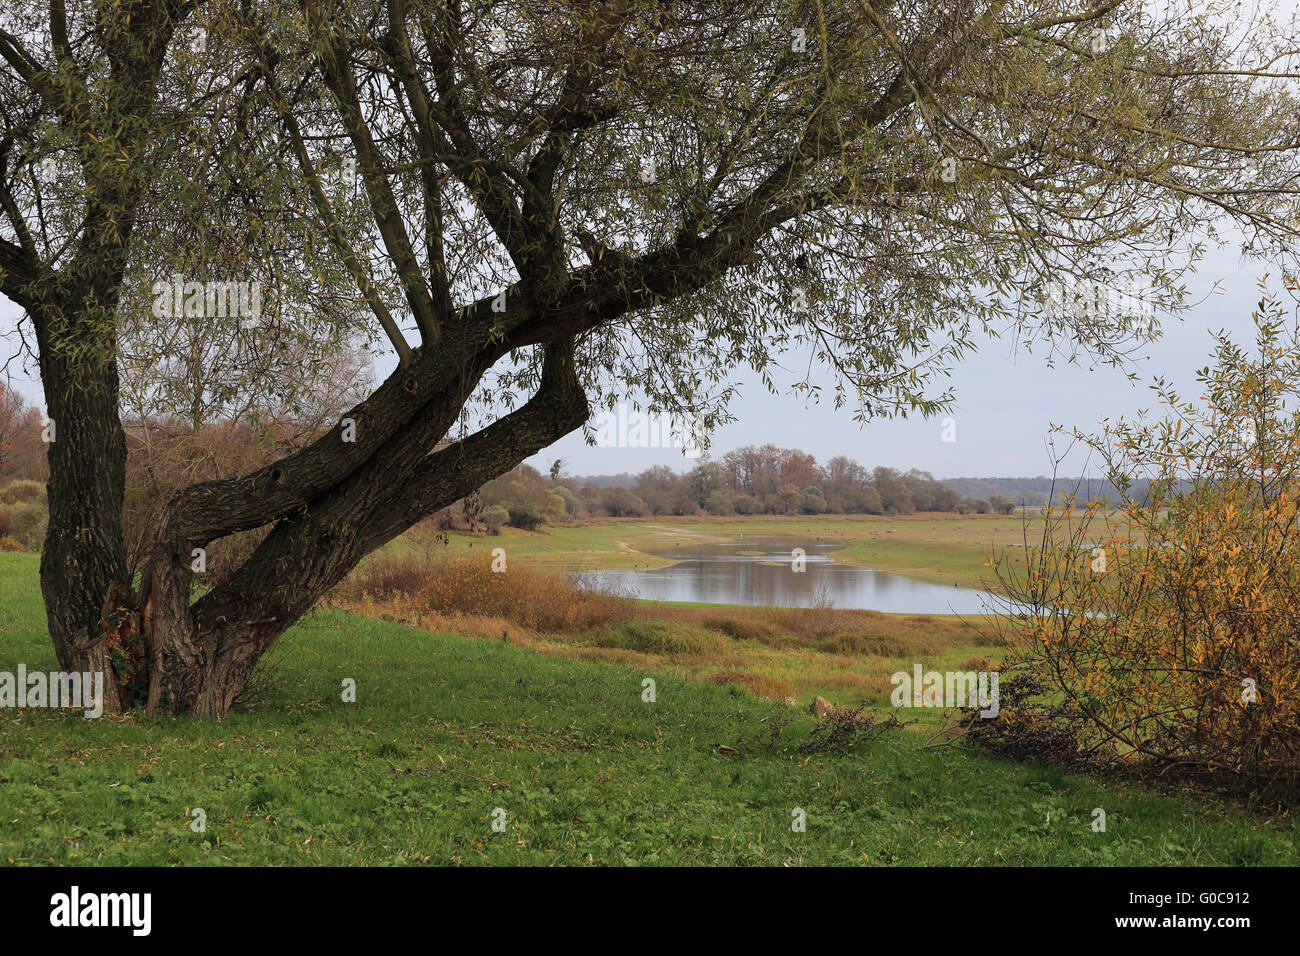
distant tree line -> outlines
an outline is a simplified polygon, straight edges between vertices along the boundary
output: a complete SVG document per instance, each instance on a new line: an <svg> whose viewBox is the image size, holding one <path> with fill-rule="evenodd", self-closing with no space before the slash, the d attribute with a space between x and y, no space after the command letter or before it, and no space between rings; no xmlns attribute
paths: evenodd
<svg viewBox="0 0 1300 956"><path fill-rule="evenodd" d="M484 485L477 494L441 511L436 519L444 528L480 524L495 532L506 524L530 530L546 523L557 523L578 518L712 515L741 516L848 514L905 515L920 512L1011 514L1019 504L1002 494L971 499L917 468L904 472L884 466L869 468L841 455L822 465L807 452L768 445L737 448L716 460L705 460L684 473L662 465L647 469L626 483L603 484L563 476L560 461L546 475L524 464Z"/></svg>
<svg viewBox="0 0 1300 956"><path fill-rule="evenodd" d="M507 525L529 530L583 518L711 515L748 516L839 514L905 515L920 512L1011 514L1020 506L1038 507L1063 489L1087 501L1094 495L1118 501L1123 495L1104 479L1001 478L937 480L926 471L864 466L843 455L820 465L812 454L768 444L744 446L681 473L661 464L634 475L566 476L558 460L546 475L524 464L486 483L478 492L438 512L432 520L441 528L475 528L495 532ZM269 460L325 429L347 401L314 392L310 409L265 415L257 427L224 419L199 425L137 411L126 423L128 453L126 515L128 544L136 545L166 499L198 474L213 479ZM48 475L41 409L28 405L19 393L0 384L0 538L4 544L40 549L47 522L44 483ZM249 534L210 554L219 572L254 545L260 536ZM1128 492L1142 500L1145 484L1140 482Z"/></svg>

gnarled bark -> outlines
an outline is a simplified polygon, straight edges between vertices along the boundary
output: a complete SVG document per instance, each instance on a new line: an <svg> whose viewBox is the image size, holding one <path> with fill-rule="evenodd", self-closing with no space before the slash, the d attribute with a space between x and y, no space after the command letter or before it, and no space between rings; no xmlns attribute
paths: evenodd
<svg viewBox="0 0 1300 956"><path fill-rule="evenodd" d="M460 381L428 404L421 418L380 446L345 479L280 520L255 552L233 576L191 605L193 579L186 542L177 543L165 521L143 577L139 596L140 626L148 645L148 709L220 718L229 713L258 661L274 641L368 554L429 514L456 501L586 422L590 410L574 369L572 340L547 347L539 389L527 403L476 433L434 453L428 451L459 413L471 383ZM188 500L181 497L173 504L183 508Z"/></svg>

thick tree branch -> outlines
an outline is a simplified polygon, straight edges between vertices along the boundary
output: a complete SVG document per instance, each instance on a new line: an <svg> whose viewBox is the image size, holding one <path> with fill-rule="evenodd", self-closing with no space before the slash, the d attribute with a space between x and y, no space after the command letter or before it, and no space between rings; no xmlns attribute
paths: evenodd
<svg viewBox="0 0 1300 956"><path fill-rule="evenodd" d="M587 399L576 374L573 337L566 337L546 346L540 387L528 402L474 434L426 457L386 505L362 531L359 544L366 554L435 511L463 497L584 424L590 413Z"/></svg>

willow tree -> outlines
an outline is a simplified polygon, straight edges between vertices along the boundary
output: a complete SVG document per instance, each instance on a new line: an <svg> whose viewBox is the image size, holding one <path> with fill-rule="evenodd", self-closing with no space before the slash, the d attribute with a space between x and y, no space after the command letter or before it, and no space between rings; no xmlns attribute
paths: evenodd
<svg viewBox="0 0 1300 956"><path fill-rule="evenodd" d="M4 173L3 291L25 308L36 330L48 403L60 431L52 450L51 533L42 567L52 633L62 661L115 665L123 701L203 715L227 714L261 653L368 552L588 421L592 403L638 399L709 426L726 412L731 367L744 363L764 373L789 349L817 359L802 387L872 415L940 412L951 398L933 383L984 331L1115 363L1153 330L1144 308L1116 307L1110 289L1172 312L1184 304L1180 277L1219 229L1256 255L1287 254L1296 224L1298 116L1286 28L1262 16L1242 27L1240 6L1211 2L1154 14L1133 2L875 2L864 0L757 2L347 0L334 4L253 1L237 5L96 3L73 41L61 12L1 35L8 143L25 144L23 125L45 118L77 149L85 188L64 197L60 232L31 228L42 208L37 180L18 175L40 149L11 146ZM169 500L133 589L120 556L120 428L113 414L120 303L158 275L131 267L169 253L161 231L132 252L131 211L196 203L252 221L234 189L142 196L152 148L182 171L201 148L157 114L209 109L237 89L239 106L213 118L265 172L251 190L314 224L311 273L350 286L364 326L395 356L392 374L317 441L249 475L192 486ZM187 82L183 60L161 98L148 76L178 27L205 20L223 41L225 86ZM197 591L191 555L216 539L263 528L263 543L231 578ZM285 254L263 229L249 229L222 253L257 269ZM154 129L156 140L130 141L133 129Z"/></svg>

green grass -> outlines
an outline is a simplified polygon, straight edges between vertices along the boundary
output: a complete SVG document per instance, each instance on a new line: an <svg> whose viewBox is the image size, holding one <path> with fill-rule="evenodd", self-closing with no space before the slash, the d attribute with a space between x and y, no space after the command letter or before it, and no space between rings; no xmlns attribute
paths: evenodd
<svg viewBox="0 0 1300 956"><path fill-rule="evenodd" d="M771 709L746 693L619 665L572 660L497 641L420 631L364 617L320 610L288 632L259 676L256 694L222 724L172 718L87 721L71 713L0 710L0 864L388 864L421 863L573 864L1298 864L1295 821L1262 817L1207 797L1159 794L1138 783L1105 782L954 750L926 750L923 735L902 731L857 754L809 757L793 749L809 728L802 716L776 753L721 754L716 748L758 735ZM0 554L0 670L55 668L43 620L34 555ZM641 702L642 678L658 680L658 702ZM341 703L340 682L357 680L358 703ZM191 832L191 808L207 812L207 833ZM1092 808L1107 810L1108 832L1091 831ZM506 833L492 832L492 813L498 807L508 812ZM790 831L791 810L807 812L807 832Z"/></svg>

